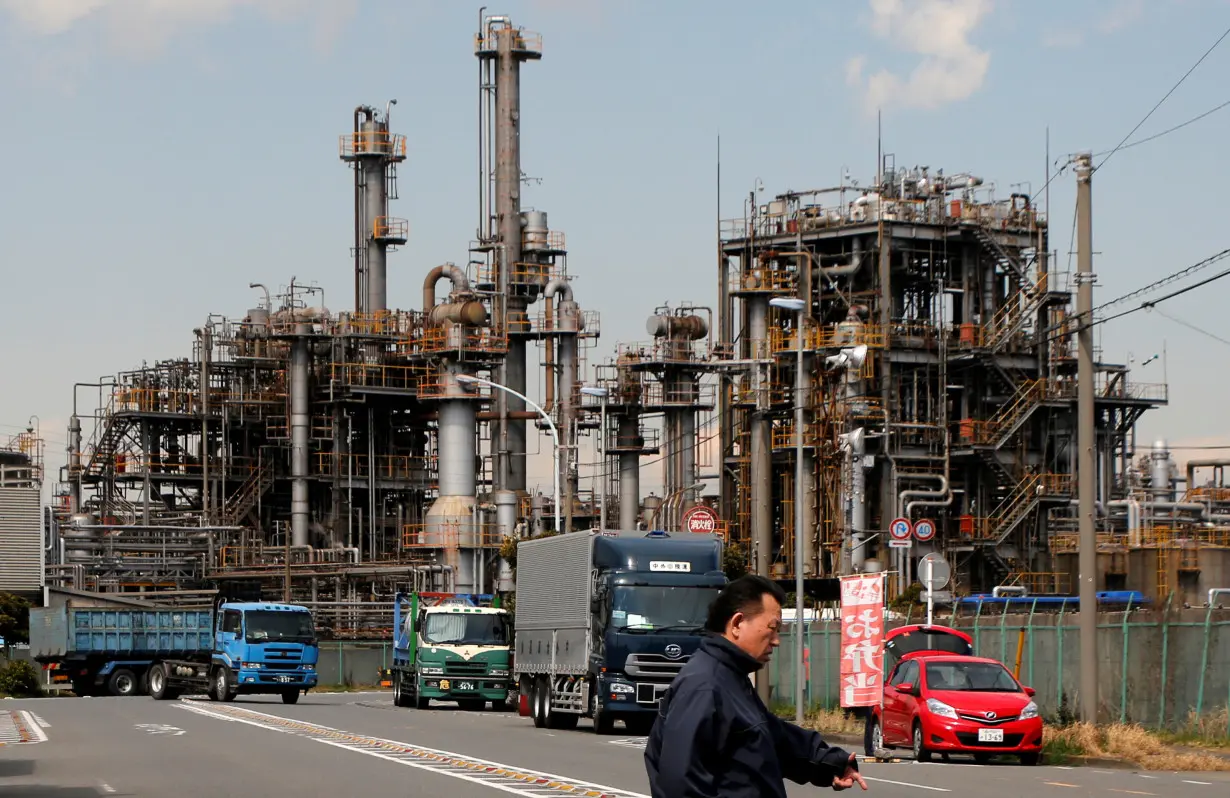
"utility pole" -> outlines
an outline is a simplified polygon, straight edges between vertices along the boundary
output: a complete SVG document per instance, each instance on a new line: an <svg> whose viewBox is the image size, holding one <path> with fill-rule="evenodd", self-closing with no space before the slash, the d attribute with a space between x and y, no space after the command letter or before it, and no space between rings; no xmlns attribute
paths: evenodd
<svg viewBox="0 0 1230 798"><path fill-rule="evenodd" d="M1095 486L1097 477L1095 455L1095 404L1092 316L1093 262L1092 236L1091 181L1093 171L1090 152L1076 155L1077 195L1077 236L1078 394L1077 444L1078 450L1079 573L1080 695L1082 721L1097 723L1098 703L1096 572Z"/></svg>

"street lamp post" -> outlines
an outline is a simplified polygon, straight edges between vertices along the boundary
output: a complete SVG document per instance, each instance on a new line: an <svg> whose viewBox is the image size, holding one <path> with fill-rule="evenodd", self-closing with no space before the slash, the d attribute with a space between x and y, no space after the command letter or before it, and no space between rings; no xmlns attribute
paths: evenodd
<svg viewBox="0 0 1230 798"><path fill-rule="evenodd" d="M795 482L795 570L796 594L795 645L795 700L796 722L801 724L804 719L804 576L803 572L805 559L804 536L805 517L804 510L804 496L805 492L803 462L804 411L802 394L804 378L804 349L803 326L804 312L808 304L802 299L796 298L776 297L769 300L769 305L796 313L797 362L794 398L794 426L796 469Z"/></svg>
<svg viewBox="0 0 1230 798"><path fill-rule="evenodd" d="M608 389L600 386L583 386L579 389L583 394L601 398L601 415L599 441L600 453L599 459L600 465L599 471L600 493L600 513L599 530L604 532L606 528L607 506L607 498L606 494L607 476L606 436L607 432L607 401L609 394Z"/></svg>
<svg viewBox="0 0 1230 798"><path fill-rule="evenodd" d="M561 533L565 531L561 524L560 480L559 472L560 444L558 430L554 422L542 407L526 396L510 388L488 380L470 375L458 374L455 379L460 383L467 384L484 385L510 394L524 401L543 417L547 424L554 441L553 460L554 511L555 529Z"/></svg>

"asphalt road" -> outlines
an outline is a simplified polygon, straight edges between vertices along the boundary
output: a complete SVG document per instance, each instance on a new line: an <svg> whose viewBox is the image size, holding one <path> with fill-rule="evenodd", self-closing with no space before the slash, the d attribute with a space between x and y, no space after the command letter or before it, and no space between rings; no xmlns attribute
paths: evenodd
<svg viewBox="0 0 1230 798"><path fill-rule="evenodd" d="M592 735L586 722L572 732L538 730L514 713L470 713L443 706L425 711L393 708L388 693L310 695L292 707L268 698L242 698L228 705L193 699L159 703L148 698L65 698L2 702L0 708L18 712L45 740L0 747L0 796L31 798L93 798L97 796L208 798L261 795L330 796L386 794L416 798L494 798L502 792L526 796L597 795L631 798L648 795L642 757L643 738ZM864 763L871 795L895 798L935 795L1040 798L1155 796L1159 798L1214 798L1230 789L1228 774L1143 773L1086 768L1024 767L1012 763L984 766L954 763ZM790 796L815 795L817 789L790 785Z"/></svg>

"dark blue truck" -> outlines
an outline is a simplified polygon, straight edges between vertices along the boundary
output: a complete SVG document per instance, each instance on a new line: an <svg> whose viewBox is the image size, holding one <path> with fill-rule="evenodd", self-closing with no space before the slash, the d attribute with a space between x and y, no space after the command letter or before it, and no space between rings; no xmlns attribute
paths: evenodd
<svg viewBox="0 0 1230 798"><path fill-rule="evenodd" d="M629 532L579 532L519 542L517 558L514 659L522 714L531 716L537 728L575 729L581 717L592 718L595 733L608 733L616 720L622 720L632 734L649 733L660 697L698 645L709 605L727 581L722 569L722 542L716 535L633 531Z"/></svg>
<svg viewBox="0 0 1230 798"><path fill-rule="evenodd" d="M286 704L296 703L300 694L316 686L319 649L312 616L306 607L268 602L223 603L209 610L47 607L30 610L31 652L35 660L66 676L78 696L147 694L164 701L186 694L205 694L214 700L230 701L239 695L278 694Z"/></svg>

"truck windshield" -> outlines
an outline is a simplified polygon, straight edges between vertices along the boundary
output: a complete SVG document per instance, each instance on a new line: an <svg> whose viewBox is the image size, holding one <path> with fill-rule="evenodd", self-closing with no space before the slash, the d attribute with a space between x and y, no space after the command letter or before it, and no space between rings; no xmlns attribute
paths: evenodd
<svg viewBox="0 0 1230 798"><path fill-rule="evenodd" d="M272 640L292 642L307 642L315 638L312 616L306 612L262 611L249 611L245 613L246 623L246 637L248 641L268 641Z"/></svg>
<svg viewBox="0 0 1230 798"><path fill-rule="evenodd" d="M706 587L644 586L616 586L613 596L611 626L618 631L641 631L650 632L658 630L684 631L704 626L709 606L719 593L719 589Z"/></svg>
<svg viewBox="0 0 1230 798"><path fill-rule="evenodd" d="M453 645L503 646L508 644L508 626L504 614L433 613L426 616L423 632L424 639L428 644Z"/></svg>

